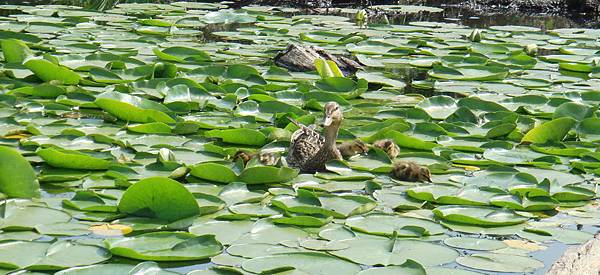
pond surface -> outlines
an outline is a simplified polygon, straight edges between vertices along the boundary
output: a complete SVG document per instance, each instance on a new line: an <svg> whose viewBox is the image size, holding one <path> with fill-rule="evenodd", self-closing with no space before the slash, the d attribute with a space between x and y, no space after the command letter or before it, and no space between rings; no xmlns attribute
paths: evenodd
<svg viewBox="0 0 600 275"><path fill-rule="evenodd" d="M7 273L22 270L67 274L158 272L162 274L365 274L543 274L567 248L585 242L597 234L598 208L600 68L598 29L564 28L571 25L504 24L522 21L491 21L438 8L395 5L378 7L398 14L385 20L375 13L363 21L355 9L330 10L330 14L308 14L299 9L251 6L233 10L220 3L179 2L168 4L123 4L103 12L59 5L42 6L0 5L0 33L2 53L0 91L0 207L0 272ZM301 173L286 162L290 144L300 133L290 118L321 131L325 116L324 108L343 115L336 143L355 149L343 160L329 161L319 173ZM311 45L361 63L359 71L344 76L336 64L316 61L313 71L290 71L274 65L273 59L291 43Z"/></svg>
<svg viewBox="0 0 600 275"><path fill-rule="evenodd" d="M534 11L521 12L488 7L470 5L468 1L450 1L428 0L423 2L424 5L444 8L442 12L436 13L412 15L408 14L388 15L389 19L394 23L401 24L413 21L428 21L460 23L467 26L481 28L485 28L495 25L517 25L539 27L547 29L574 27L598 27L598 14L588 14L562 10L555 12ZM2 0L1 4L17 4L34 5L57 4L72 5L95 9L106 9L113 6L117 1L113 0L92 1L88 0L40 0L22 1ZM277 0L271 1L259 0L253 1L233 1L231 7L238 8L245 6L259 4L276 5L282 1ZM335 12L335 8L355 8L360 1L338 1L333 4L334 8L329 12ZM404 4L409 5L413 1L381 0L371 1L372 5L383 5ZM170 1L150 0L122 0L118 3L167 3ZM217 3L220 1L196 1Z"/></svg>

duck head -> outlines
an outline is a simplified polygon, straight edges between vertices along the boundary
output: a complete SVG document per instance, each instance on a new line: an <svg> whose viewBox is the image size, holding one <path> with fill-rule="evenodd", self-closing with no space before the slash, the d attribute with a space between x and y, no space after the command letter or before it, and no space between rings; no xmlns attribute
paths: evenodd
<svg viewBox="0 0 600 275"><path fill-rule="evenodd" d="M325 117L323 125L327 127L334 125L340 125L343 119L343 115L340 106L335 102L328 102L324 107L324 113Z"/></svg>

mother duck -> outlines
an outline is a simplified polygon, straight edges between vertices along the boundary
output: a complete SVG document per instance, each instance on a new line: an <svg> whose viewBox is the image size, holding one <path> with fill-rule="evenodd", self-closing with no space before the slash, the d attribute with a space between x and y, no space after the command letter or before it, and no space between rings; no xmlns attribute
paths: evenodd
<svg viewBox="0 0 600 275"><path fill-rule="evenodd" d="M342 155L336 146L336 142L338 131L343 120L342 112L339 105L334 102L329 102L324 107L324 136L315 131L313 127L308 127L290 119L295 124L300 128L292 134L290 146L286 160L289 166L299 168L302 173L312 173L325 170L325 165L328 161L335 160L342 160Z"/></svg>

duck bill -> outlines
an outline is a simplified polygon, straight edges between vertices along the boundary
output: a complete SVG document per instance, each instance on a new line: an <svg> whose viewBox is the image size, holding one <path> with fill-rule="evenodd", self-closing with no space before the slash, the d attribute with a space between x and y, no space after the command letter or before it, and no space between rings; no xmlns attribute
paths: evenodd
<svg viewBox="0 0 600 275"><path fill-rule="evenodd" d="M328 126L330 126L333 122L332 118L328 116L326 117L325 118L323 125L327 127Z"/></svg>

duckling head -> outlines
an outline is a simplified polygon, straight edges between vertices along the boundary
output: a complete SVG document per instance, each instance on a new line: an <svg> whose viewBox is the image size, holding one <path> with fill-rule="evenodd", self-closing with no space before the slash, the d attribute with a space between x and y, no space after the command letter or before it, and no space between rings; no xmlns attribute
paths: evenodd
<svg viewBox="0 0 600 275"><path fill-rule="evenodd" d="M236 161L239 159L241 159L245 165L252 157L253 156L249 153L245 151L242 150L238 150L233 157L233 160Z"/></svg>
<svg viewBox="0 0 600 275"><path fill-rule="evenodd" d="M362 154L366 154L369 150L369 146L362 141L363 140L357 139L353 142L352 143L352 150L357 153Z"/></svg>
<svg viewBox="0 0 600 275"><path fill-rule="evenodd" d="M390 157L394 158L399 155L400 151L400 149L392 140L388 140L385 144L385 146L384 148Z"/></svg>
<svg viewBox="0 0 600 275"><path fill-rule="evenodd" d="M323 124L326 128L327 127L334 125L340 125L343 119L343 115L340 106L335 102L328 102L324 107L324 111L325 119Z"/></svg>
<svg viewBox="0 0 600 275"><path fill-rule="evenodd" d="M392 139L382 139L384 140L379 140L374 143L374 147L379 148L386 152L389 156L389 157L393 159L397 157L400 153L400 149Z"/></svg>
<svg viewBox="0 0 600 275"><path fill-rule="evenodd" d="M426 167L420 167L419 170L418 177L419 181L424 182L432 182L431 178L431 174L430 170Z"/></svg>

